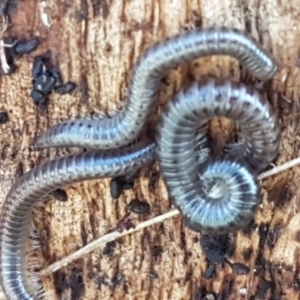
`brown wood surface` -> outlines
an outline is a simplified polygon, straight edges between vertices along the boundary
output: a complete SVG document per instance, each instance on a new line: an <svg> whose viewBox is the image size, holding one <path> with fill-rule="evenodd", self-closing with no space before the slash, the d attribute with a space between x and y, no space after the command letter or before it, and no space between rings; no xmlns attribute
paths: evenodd
<svg viewBox="0 0 300 300"><path fill-rule="evenodd" d="M0 126L0 199L2 203L14 179L47 159L67 154L70 150L45 150L41 152L30 151L30 146L36 133L64 120L120 108L126 99L126 89L133 64L146 47L155 42L195 26L224 25L242 29L248 32L266 48L272 51L279 64L279 70L272 82L263 86L263 91L280 115L283 131L282 142L278 164L299 156L299 86L300 78L299 73L300 7L298 1L250 0L191 0L187 1L169 0L81 0L48 1L47 12L53 22L49 30L42 24L38 0L19 1L18 9L12 18L12 25L4 35L21 38L40 37L43 41L36 51L17 59L18 71L10 76L2 76L0 80L1 99L0 110L9 112L9 123ZM215 278L209 279L202 278L208 264L199 245L199 235L185 228L179 216L119 240L104 252L104 247L63 268L53 276L42 279L46 290L50 292L48 299L201 299L208 293L215 293L217 299L299 299L300 281L299 271L300 267L299 251L300 241L299 188L300 166L263 181L262 202L252 227L246 232L239 232L231 237L235 250L229 261L246 264L251 269L247 275L235 275L229 266L217 265ZM151 172L144 171L132 190L127 191L116 201L110 197L109 179L81 183L68 188L69 201L65 203L50 201L40 209L38 228L43 238L40 261L41 267L50 264L109 231L128 212L127 205L134 198L145 200L151 205L151 214L145 216L131 215L132 223L136 223L167 211L170 207L167 193L156 165ZM198 80L207 75L221 76L249 83L256 83L234 59L219 56L203 58L172 71L162 84L159 103L165 103L184 82L194 78ZM73 80L79 85L72 95L51 95L47 110L38 110L29 97L32 85L31 70L33 57L51 49L54 64L60 68L64 81ZM211 123L212 132L219 141L223 142L230 138L232 127L229 122L216 120Z"/></svg>

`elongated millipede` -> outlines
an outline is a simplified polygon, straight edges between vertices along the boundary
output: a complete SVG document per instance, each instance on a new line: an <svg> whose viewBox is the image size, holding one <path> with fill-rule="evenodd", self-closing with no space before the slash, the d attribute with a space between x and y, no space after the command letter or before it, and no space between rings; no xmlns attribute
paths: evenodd
<svg viewBox="0 0 300 300"><path fill-rule="evenodd" d="M43 298L43 290L42 286L30 281L26 269L26 246L33 207L38 201L48 194L60 187L81 181L103 177L111 177L123 175L137 169L154 160L155 156L155 144L148 141L144 141L119 150L102 151L96 150L81 154L73 155L47 162L42 165L36 167L22 176L12 187L6 198L2 210L0 222L0 270L1 284L7 299L14 300L34 300Z"/></svg>
<svg viewBox="0 0 300 300"><path fill-rule="evenodd" d="M223 28L210 28L199 30L192 30L158 43L149 48L138 59L133 69L128 91L128 100L122 111L111 118L85 118L63 122L40 134L36 140L37 147L42 148L70 146L104 149L111 149L126 145L133 141L140 135L153 108L161 78L171 69L184 62L191 61L195 58L210 55L229 55L237 59L259 79L264 80L270 79L277 70L277 65L274 59L251 37L246 36L244 32L235 29Z"/></svg>
<svg viewBox="0 0 300 300"><path fill-rule="evenodd" d="M157 150L160 169L171 197L183 215L187 226L196 231L204 230L213 234L220 234L238 229L248 223L253 216L259 201L259 187L256 181L255 171L264 169L277 155L281 136L277 119L268 102L254 89L236 82L211 80L201 85L195 82L186 91L181 91L167 104L157 128L157 135L156 139L158 146ZM234 150L234 156L228 153L228 159L218 160L202 160L202 165L197 159L195 151L195 133L197 128L215 116L227 117L237 122L240 127L244 141Z"/></svg>

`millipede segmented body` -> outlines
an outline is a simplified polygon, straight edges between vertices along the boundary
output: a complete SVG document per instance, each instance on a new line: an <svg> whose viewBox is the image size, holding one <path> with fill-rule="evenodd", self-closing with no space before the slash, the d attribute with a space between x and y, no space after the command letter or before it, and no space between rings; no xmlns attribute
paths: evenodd
<svg viewBox="0 0 300 300"><path fill-rule="evenodd" d="M29 227L32 216L32 211L35 204L46 195L63 186L86 180L94 179L102 177L113 177L123 175L141 167L155 159L155 144L148 141L143 141L139 143L119 150L102 151L96 150L66 157L44 163L25 174L14 184L7 196L2 209L0 224L1 224L0 235L0 270L1 284L8 299L13 300L35 300L43 297L43 291L42 287L39 288L29 280L26 270L26 248L27 244Z"/></svg>
<svg viewBox="0 0 300 300"><path fill-rule="evenodd" d="M36 140L37 147L42 148L70 146L104 149L113 149L129 144L139 136L142 131L153 108L161 78L171 69L184 62L208 55L229 55L235 58L251 72L257 78L263 80L271 79L277 69L276 62L257 42L243 32L235 29L225 28L208 28L199 30L192 30L158 43L146 50L138 59L133 69L128 91L128 100L122 111L111 118L85 118L63 122L40 134Z"/></svg>
<svg viewBox="0 0 300 300"><path fill-rule="evenodd" d="M191 229L197 231L204 230L213 234L219 234L238 229L250 221L259 202L259 189L254 171L263 170L277 156L281 136L277 119L270 106L256 90L239 83L228 81L219 81L211 80L201 85L195 82L186 91L181 91L167 104L157 128L158 159L161 171L171 198L184 216L187 224ZM230 151L224 159L209 160L205 159L198 161L195 150L195 134L198 127L203 125L215 116L230 118L240 126L243 140L237 147L233 147L234 156Z"/></svg>

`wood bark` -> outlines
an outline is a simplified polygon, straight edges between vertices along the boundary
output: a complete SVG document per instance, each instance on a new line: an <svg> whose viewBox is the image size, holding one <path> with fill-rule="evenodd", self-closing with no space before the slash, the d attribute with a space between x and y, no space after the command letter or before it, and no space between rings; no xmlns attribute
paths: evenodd
<svg viewBox="0 0 300 300"><path fill-rule="evenodd" d="M260 88L279 114L283 132L280 153L276 163L280 164L298 156L300 146L299 99L300 73L299 68L300 8L298 1L220 0L143 0L122 1L118 0L80 0L46 1L49 7L45 10L53 23L49 29L41 21L40 1L18 1L18 8L12 16L12 25L4 35L22 38L40 37L42 42L36 51L17 59L17 72L9 76L2 76L0 80L1 90L0 111L8 111L9 123L0 126L0 201L3 202L13 180L42 162L71 152L71 149L46 150L41 152L31 151L31 144L36 134L61 121L121 108L126 99L126 90L131 70L137 58L149 45L192 27L221 25L238 28L246 31L273 53L279 64L279 70L272 81ZM247 232L241 231L231 237L234 252L227 258L233 263L239 262L249 267L250 271L247 275L236 275L228 265L216 265L216 275L208 280L203 277L208 264L199 244L199 235L185 228L179 216L126 237L83 257L43 280L44 287L50 294L49 299L173 299L201 299L211 293L218 299L299 299L300 279L299 271L300 267L299 249L300 243L300 189L299 185L300 167L295 168L263 181L261 205L252 225ZM74 185L67 189L69 199L65 204L52 200L40 209L38 228L43 238L40 261L41 267L45 267L106 233L118 223L128 212L127 204L135 198L147 201L151 207L151 213L145 216L132 214L130 218L134 224L170 210L171 204L157 166L150 172L142 172L133 189L125 191L117 201L110 197L110 179L97 180ZM235 60L224 56L200 58L194 62L171 71L162 85L157 103L164 104L186 81L199 80L208 75L229 78L251 84L257 83ZM64 81L72 80L79 86L72 95L51 94L47 109L38 109L29 96L32 86L31 68L34 57L51 50L52 63L60 68ZM234 128L230 122L218 119L210 122L211 134L222 144L230 139ZM161 106L155 109L152 124L161 110Z"/></svg>

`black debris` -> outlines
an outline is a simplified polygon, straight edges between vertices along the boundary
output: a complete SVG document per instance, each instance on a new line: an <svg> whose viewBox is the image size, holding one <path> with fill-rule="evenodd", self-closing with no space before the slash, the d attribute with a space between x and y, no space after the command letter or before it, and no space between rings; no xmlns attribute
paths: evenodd
<svg viewBox="0 0 300 300"><path fill-rule="evenodd" d="M214 277L216 269L216 268L214 264L210 264L206 270L205 271L203 277L207 279Z"/></svg>
<svg viewBox="0 0 300 300"><path fill-rule="evenodd" d="M123 232L124 230L126 231L132 229L136 228L135 227L135 224L133 223L131 219L125 219L116 226L115 230L119 232Z"/></svg>
<svg viewBox="0 0 300 300"><path fill-rule="evenodd" d="M70 93L76 88L76 84L72 82L68 82L60 86L56 87L55 86L54 92L61 94L65 94Z"/></svg>
<svg viewBox="0 0 300 300"><path fill-rule="evenodd" d="M36 57L33 63L32 73L32 77L35 79L40 76L46 72L46 67L41 58L40 57Z"/></svg>
<svg viewBox="0 0 300 300"><path fill-rule="evenodd" d="M4 124L8 122L8 114L5 112L0 112L0 124Z"/></svg>
<svg viewBox="0 0 300 300"><path fill-rule="evenodd" d="M117 178L113 178L110 183L110 193L112 198L114 199L118 199L122 193L123 189L123 181L116 177Z"/></svg>
<svg viewBox="0 0 300 300"><path fill-rule="evenodd" d="M148 214L150 211L150 205L145 201L141 201L137 199L133 199L128 205L128 209L132 212L140 214Z"/></svg>
<svg viewBox="0 0 300 300"><path fill-rule="evenodd" d="M50 76L54 77L56 81L55 84L55 88L57 88L63 85L63 83L60 72L59 71L57 68L53 68L46 71L46 73Z"/></svg>
<svg viewBox="0 0 300 300"><path fill-rule="evenodd" d="M82 11L78 11L76 14L76 18L78 22L80 22L86 19L86 14Z"/></svg>
<svg viewBox="0 0 300 300"><path fill-rule="evenodd" d="M16 71L16 67L14 61L16 56L17 57L23 55L30 52L34 50L38 47L39 41L37 38L35 38L28 40L20 40L20 42L17 38L13 37L8 37L4 39L4 48L6 61L9 67L9 71L5 73L1 67L0 75L9 75L15 72Z"/></svg>
<svg viewBox="0 0 300 300"><path fill-rule="evenodd" d="M149 277L152 279L157 279L158 277L158 275L156 271L155 270L151 270L149 273Z"/></svg>
<svg viewBox="0 0 300 300"><path fill-rule="evenodd" d="M133 181L129 181L124 183L122 188L124 189L122 190L132 190L134 186L134 182Z"/></svg>
<svg viewBox="0 0 300 300"><path fill-rule="evenodd" d="M34 51L37 47L39 43L39 40L36 38L34 38L30 40L25 41L27 40L18 41L15 46L15 50L17 53L17 54L21 55Z"/></svg>
<svg viewBox="0 0 300 300"><path fill-rule="evenodd" d="M68 200L68 196L65 190L61 189L58 189L54 191L49 194L51 195L57 200L61 202L66 202Z"/></svg>
<svg viewBox="0 0 300 300"><path fill-rule="evenodd" d="M107 274L103 273L105 274L99 276L97 279L97 285L98 289L101 289L102 287L102 285L107 286L109 286L109 276L108 278Z"/></svg>
<svg viewBox="0 0 300 300"><path fill-rule="evenodd" d="M114 241L110 241L112 242L108 242L102 252L103 255L109 256L113 256L117 243Z"/></svg>
<svg viewBox="0 0 300 300"><path fill-rule="evenodd" d="M215 263L220 263L222 264L226 262L225 253L226 255L226 247L223 247L223 245L219 243L216 239L207 234L204 235L200 237L200 244L203 251L206 257L210 262Z"/></svg>
<svg viewBox="0 0 300 300"><path fill-rule="evenodd" d="M35 105L39 105L41 103L45 103L47 101L45 95L39 91L37 90L32 90L30 94L30 96L33 100L35 104Z"/></svg>
<svg viewBox="0 0 300 300"><path fill-rule="evenodd" d="M33 64L32 70L33 84L33 88L30 96L34 101L35 104L38 105L42 102L42 103L46 103L50 94L54 92L61 94L65 94L70 93L76 88L76 84L72 82L63 83L59 69L55 67L51 66L50 57L51 59L51 53L46 53L46 54L35 58Z"/></svg>
<svg viewBox="0 0 300 300"><path fill-rule="evenodd" d="M110 183L110 193L112 198L114 199L118 199L121 195L123 191L124 190L128 190L133 189L134 185L134 178L128 178L125 176L120 176L112 179Z"/></svg>
<svg viewBox="0 0 300 300"><path fill-rule="evenodd" d="M39 91L45 95L47 95L51 93L55 86L55 78L50 76L44 75L38 76L35 80L33 87L33 89Z"/></svg>
<svg viewBox="0 0 300 300"><path fill-rule="evenodd" d="M249 269L247 266L241 263L234 263L229 265L231 266L233 273L234 273L238 275L244 275L248 274L250 270Z"/></svg>

